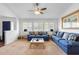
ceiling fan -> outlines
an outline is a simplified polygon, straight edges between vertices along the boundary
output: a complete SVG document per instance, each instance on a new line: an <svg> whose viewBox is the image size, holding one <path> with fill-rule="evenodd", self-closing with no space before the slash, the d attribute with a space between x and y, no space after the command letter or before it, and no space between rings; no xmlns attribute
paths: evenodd
<svg viewBox="0 0 79 59"><path fill-rule="evenodd" d="M39 3L34 3L33 5L33 9L28 11L32 12L37 15L42 14L44 14L44 11L48 8L43 8L39 7Z"/></svg>

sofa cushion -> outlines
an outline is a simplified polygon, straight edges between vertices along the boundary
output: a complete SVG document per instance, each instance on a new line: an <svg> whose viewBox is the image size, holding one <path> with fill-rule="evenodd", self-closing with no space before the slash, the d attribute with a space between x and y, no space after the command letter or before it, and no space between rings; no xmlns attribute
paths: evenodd
<svg viewBox="0 0 79 59"><path fill-rule="evenodd" d="M68 40L70 40L75 41L77 36L76 34L69 34Z"/></svg>
<svg viewBox="0 0 79 59"><path fill-rule="evenodd" d="M79 33L76 37L75 41L79 41Z"/></svg>
<svg viewBox="0 0 79 59"><path fill-rule="evenodd" d="M52 36L53 40L58 41L62 39L62 38L56 36Z"/></svg>
<svg viewBox="0 0 79 59"><path fill-rule="evenodd" d="M66 39L67 40L69 36L69 33L64 33L63 37L62 38L62 39Z"/></svg>
<svg viewBox="0 0 79 59"><path fill-rule="evenodd" d="M52 35L56 36L57 34L54 30Z"/></svg>
<svg viewBox="0 0 79 59"><path fill-rule="evenodd" d="M78 46L79 48L79 42L75 41L72 41L72 45L76 47Z"/></svg>
<svg viewBox="0 0 79 59"><path fill-rule="evenodd" d="M72 44L72 42L67 40L60 40L59 43L63 45L65 47L71 46Z"/></svg>
<svg viewBox="0 0 79 59"><path fill-rule="evenodd" d="M27 35L30 37L36 36L34 35Z"/></svg>
<svg viewBox="0 0 79 59"><path fill-rule="evenodd" d="M57 32L56 36L59 36L60 34L60 32Z"/></svg>
<svg viewBox="0 0 79 59"><path fill-rule="evenodd" d="M64 32L59 32L59 37L61 37L62 39Z"/></svg>

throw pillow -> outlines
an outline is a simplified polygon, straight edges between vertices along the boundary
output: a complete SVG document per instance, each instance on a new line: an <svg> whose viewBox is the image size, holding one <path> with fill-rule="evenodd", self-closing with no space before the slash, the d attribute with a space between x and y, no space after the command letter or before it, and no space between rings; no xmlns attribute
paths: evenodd
<svg viewBox="0 0 79 59"><path fill-rule="evenodd" d="M59 33L58 31L56 36L59 36L60 31Z"/></svg>
<svg viewBox="0 0 79 59"><path fill-rule="evenodd" d="M54 30L52 35L55 35L56 37L56 32Z"/></svg>
<svg viewBox="0 0 79 59"><path fill-rule="evenodd" d="M62 37L64 34L64 32L60 32L59 35L59 37L63 38Z"/></svg>
<svg viewBox="0 0 79 59"><path fill-rule="evenodd" d="M75 41L79 41L79 36L78 34Z"/></svg>
<svg viewBox="0 0 79 59"><path fill-rule="evenodd" d="M76 34L70 34L68 38L68 40L70 40L75 41L77 36Z"/></svg>
<svg viewBox="0 0 79 59"><path fill-rule="evenodd" d="M69 34L68 33L64 33L63 37L62 38L62 39L66 39L67 41Z"/></svg>

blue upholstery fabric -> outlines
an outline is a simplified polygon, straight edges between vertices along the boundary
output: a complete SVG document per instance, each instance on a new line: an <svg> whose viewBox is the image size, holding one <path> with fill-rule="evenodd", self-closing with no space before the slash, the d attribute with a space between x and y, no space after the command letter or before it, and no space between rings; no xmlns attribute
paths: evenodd
<svg viewBox="0 0 79 59"><path fill-rule="evenodd" d="M47 35L28 35L27 37L29 42L32 38L44 38L45 41L48 41L49 40L49 36Z"/></svg>
<svg viewBox="0 0 79 59"><path fill-rule="evenodd" d="M79 41L75 41L64 39L60 38L62 37L52 35L51 39L52 37L52 41L54 41L58 46L62 48L65 53L70 54L78 54L79 56Z"/></svg>
<svg viewBox="0 0 79 59"><path fill-rule="evenodd" d="M67 40L60 40L59 43L63 45L65 47L71 46L72 44L72 42Z"/></svg>
<svg viewBox="0 0 79 59"><path fill-rule="evenodd" d="M59 35L59 37L63 38L62 37L64 33L65 32L60 32Z"/></svg>
<svg viewBox="0 0 79 59"><path fill-rule="evenodd" d="M56 39L54 40L58 40L57 41L61 39L60 37L52 36L52 38L55 38L52 40Z"/></svg>
<svg viewBox="0 0 79 59"><path fill-rule="evenodd" d="M59 36L60 31L59 33L58 31L56 36Z"/></svg>
<svg viewBox="0 0 79 59"><path fill-rule="evenodd" d="M74 46L78 46L79 48L79 42L75 41L72 41L72 45Z"/></svg>

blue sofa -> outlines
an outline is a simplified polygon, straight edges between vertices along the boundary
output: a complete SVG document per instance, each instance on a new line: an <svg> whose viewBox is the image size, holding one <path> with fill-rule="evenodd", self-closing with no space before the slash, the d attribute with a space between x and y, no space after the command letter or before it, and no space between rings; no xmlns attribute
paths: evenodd
<svg viewBox="0 0 79 59"><path fill-rule="evenodd" d="M49 40L49 36L47 35L27 35L28 41L29 41L33 38L43 38L45 40L43 41L48 41Z"/></svg>
<svg viewBox="0 0 79 59"><path fill-rule="evenodd" d="M73 55L78 55L79 53L79 40L78 42L79 36L76 37L76 40L70 40L64 39L62 38L65 33L66 32L61 32L60 31L61 35L59 33L59 37L56 33L56 35L52 35L51 37L53 42L54 41L66 54ZM71 34L70 32L69 34ZM79 35L78 33L77 35Z"/></svg>

